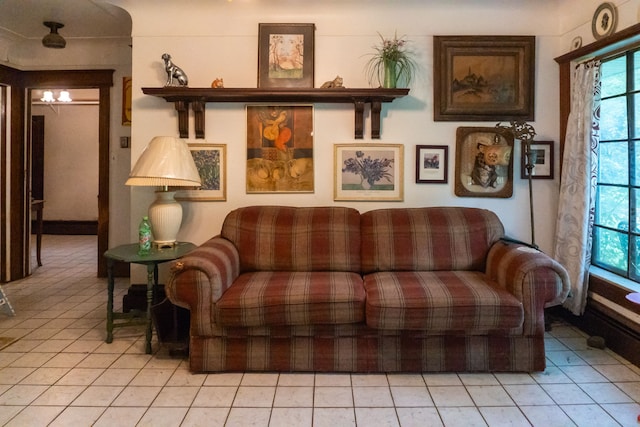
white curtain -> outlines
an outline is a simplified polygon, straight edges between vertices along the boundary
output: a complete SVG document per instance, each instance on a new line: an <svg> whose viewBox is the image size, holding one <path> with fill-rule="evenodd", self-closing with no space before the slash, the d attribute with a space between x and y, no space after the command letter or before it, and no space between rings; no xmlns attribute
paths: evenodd
<svg viewBox="0 0 640 427"><path fill-rule="evenodd" d="M591 235L594 221L596 180L597 176L597 158L599 138L600 92L600 64L598 60L577 65L572 79L571 110L569 117L563 155L562 171L554 251L554 258L567 269L571 283L571 291L563 306L576 315L583 314L586 303L588 280L588 269L590 264L592 239Z"/></svg>

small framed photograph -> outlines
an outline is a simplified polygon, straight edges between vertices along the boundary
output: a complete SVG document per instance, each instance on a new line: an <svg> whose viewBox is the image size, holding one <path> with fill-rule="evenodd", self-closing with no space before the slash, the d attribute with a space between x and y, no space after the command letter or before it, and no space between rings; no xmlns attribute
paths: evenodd
<svg viewBox="0 0 640 427"><path fill-rule="evenodd" d="M416 145L416 183L448 183L448 146L442 145Z"/></svg>
<svg viewBox="0 0 640 427"><path fill-rule="evenodd" d="M258 69L258 88L314 88L314 42L315 24L283 24L259 23Z"/></svg>
<svg viewBox="0 0 640 427"><path fill-rule="evenodd" d="M226 201L226 145L202 143L189 143L188 145L201 178L202 186L197 188L190 188L182 189L176 192L175 199L185 201Z"/></svg>
<svg viewBox="0 0 640 427"><path fill-rule="evenodd" d="M334 200L339 201L403 201L403 144L335 144L334 149Z"/></svg>
<svg viewBox="0 0 640 427"><path fill-rule="evenodd" d="M314 158L313 105L270 105L247 105L247 150L246 173L246 193L297 193L314 192Z"/></svg>
<svg viewBox="0 0 640 427"><path fill-rule="evenodd" d="M531 179L554 179L554 141L532 141L530 147L533 166ZM521 179L528 179L528 172L526 166L527 162L526 155L523 150L521 157Z"/></svg>
<svg viewBox="0 0 640 427"><path fill-rule="evenodd" d="M434 36L434 121L496 121L517 119L530 121L534 119L535 71L535 36Z"/></svg>
<svg viewBox="0 0 640 427"><path fill-rule="evenodd" d="M513 190L513 163L511 158L514 144L514 136L510 130L496 127L458 127L456 135L455 195L465 197L483 197L508 198L512 196Z"/></svg>

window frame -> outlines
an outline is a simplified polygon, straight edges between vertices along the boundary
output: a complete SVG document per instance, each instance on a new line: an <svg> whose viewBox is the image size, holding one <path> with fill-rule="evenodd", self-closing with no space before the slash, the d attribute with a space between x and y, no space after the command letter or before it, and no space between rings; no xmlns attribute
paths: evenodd
<svg viewBox="0 0 640 427"><path fill-rule="evenodd" d="M571 76L576 63L584 62L590 59L609 57L640 44L640 22L617 32L608 37L596 41L554 58L559 67L559 100L560 132L559 137L560 159L560 171L562 171L562 165L568 119L571 107ZM602 309L603 303L594 300L600 298L632 312L637 312L638 306L625 298L627 293L640 291L640 286L636 286L629 281L622 278L615 278L612 274L594 267L589 271L589 297L588 305L596 305ZM622 319L627 326L634 326Z"/></svg>
<svg viewBox="0 0 640 427"><path fill-rule="evenodd" d="M626 137L618 138L602 139L601 132L600 149L605 144L626 143L628 177L625 183L604 182L600 178L600 164L598 168L597 193L600 194L601 189L610 188L621 189L627 193L627 225L626 230L618 224L613 226L597 222L599 207L598 199L596 203L596 211L592 236L593 245L591 263L592 265L634 282L640 284L640 275L633 266L632 260L636 259L637 245L636 240L640 238L640 233L633 224L637 224L636 200L635 193L640 190L640 183L635 182L635 171L636 144L640 143L640 136L636 131L640 125L637 121L635 99L640 93L640 87L635 87L635 69L640 68L640 64L636 65L636 61L640 59L640 46L630 46L629 48L611 55L601 57L602 64L624 58L625 86L623 91L607 96L602 96L601 102L609 100L621 99L626 106L626 118L627 124ZM599 241L596 236L599 230L614 232L626 237L626 270L599 261L596 257L599 253L598 246Z"/></svg>

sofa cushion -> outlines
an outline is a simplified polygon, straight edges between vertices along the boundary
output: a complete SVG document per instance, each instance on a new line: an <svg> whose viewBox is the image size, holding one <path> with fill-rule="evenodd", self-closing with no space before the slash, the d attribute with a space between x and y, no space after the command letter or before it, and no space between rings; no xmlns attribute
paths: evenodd
<svg viewBox="0 0 640 427"><path fill-rule="evenodd" d="M214 310L216 323L225 327L240 326L244 327L274 325L312 325L354 323L364 321L365 295L361 277L358 273L344 272L255 272L241 274L218 301Z"/></svg>
<svg viewBox="0 0 640 427"><path fill-rule="evenodd" d="M240 271L360 271L360 213L355 209L343 207L310 207L252 206L234 210L226 216L220 235L232 242L237 248L240 255Z"/></svg>
<svg viewBox="0 0 640 427"><path fill-rule="evenodd" d="M507 330L521 326L524 318L523 306L513 295L502 289L480 272L451 271L415 272L384 272L369 274L364 277L364 284L366 292L366 321L368 326L375 328L397 330L403 329L435 331L466 331Z"/></svg>
<svg viewBox="0 0 640 427"><path fill-rule="evenodd" d="M491 211L475 208L449 207L381 209L361 214L362 252L362 267L363 273L379 271L402 271L469 270L484 271L486 258L490 247L504 235L504 228L498 217Z"/></svg>

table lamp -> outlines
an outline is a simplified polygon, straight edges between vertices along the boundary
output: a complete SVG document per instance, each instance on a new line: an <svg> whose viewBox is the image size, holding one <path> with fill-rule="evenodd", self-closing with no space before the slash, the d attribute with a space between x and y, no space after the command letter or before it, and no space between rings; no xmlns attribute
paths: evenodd
<svg viewBox="0 0 640 427"><path fill-rule="evenodd" d="M169 187L187 186L192 187L201 185L201 180L190 150L184 141L175 137L157 136L152 139L137 161L126 182L130 186L151 186L162 187L162 189L156 192L156 200L150 205L148 214L151 224L154 244L159 247L170 247L174 245L182 222L182 207L174 198L175 191L169 191Z"/></svg>

